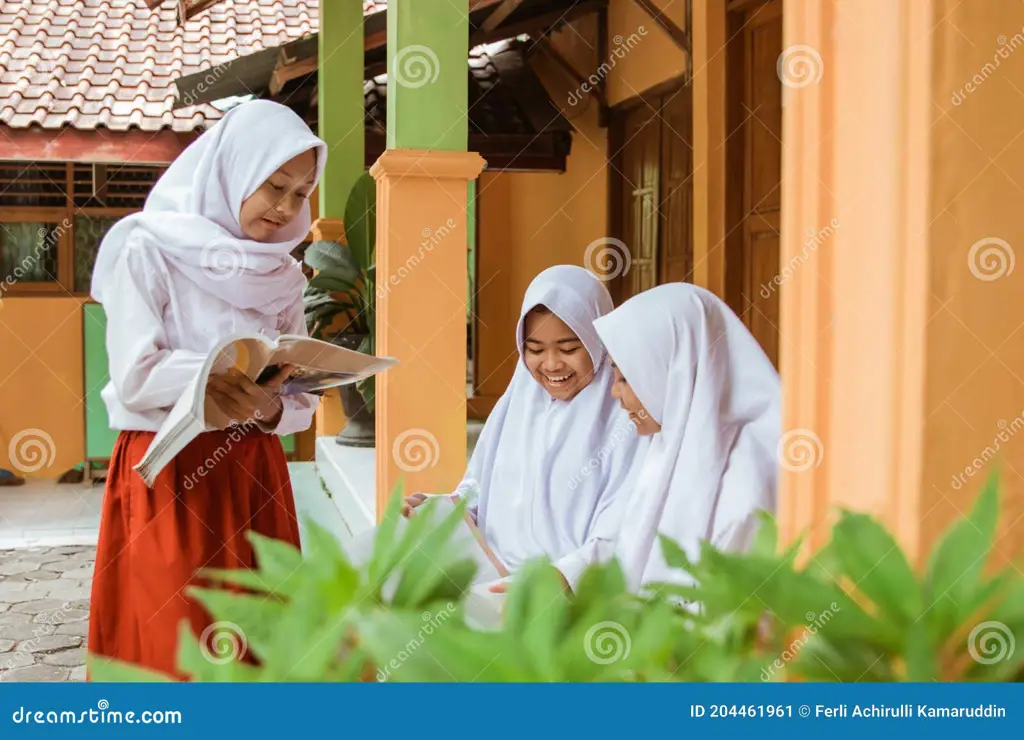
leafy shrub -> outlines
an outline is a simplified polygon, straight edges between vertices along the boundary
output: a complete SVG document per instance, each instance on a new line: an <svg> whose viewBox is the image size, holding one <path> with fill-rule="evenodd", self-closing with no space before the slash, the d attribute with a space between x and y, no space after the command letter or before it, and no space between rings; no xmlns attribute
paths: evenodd
<svg viewBox="0 0 1024 740"><path fill-rule="evenodd" d="M746 681L797 678L826 681L1008 680L1024 666L1024 577L1012 566L986 576L984 568L993 546L998 515L998 486L993 476L968 516L954 524L934 549L923 574L917 575L893 537L870 516L843 511L830 543L803 567L797 566L798 543L779 553L775 523L768 516L748 553L722 553L707 544L694 564L672 540L661 540L668 563L684 572L693 585L660 584L643 596L630 594L616 562L588 569L574 595L566 595L550 562L537 561L521 569L510 587L501 627L483 630L467 619L466 604L476 565L448 544L465 514L463 503L430 529L429 517L414 516L401 534L396 531L402 494L397 491L378 531L372 557L364 567L355 567L329 533L312 524L304 556L286 544L251 534L259 565L256 571L204 571L200 574L232 589L192 589L217 621L239 627L253 660L225 659L198 642L186 623L180 629L179 669L199 681L482 681L495 682ZM93 680L168 680L140 668L100 658L90 661ZM701 608L679 609L679 599L696 602Z"/></svg>

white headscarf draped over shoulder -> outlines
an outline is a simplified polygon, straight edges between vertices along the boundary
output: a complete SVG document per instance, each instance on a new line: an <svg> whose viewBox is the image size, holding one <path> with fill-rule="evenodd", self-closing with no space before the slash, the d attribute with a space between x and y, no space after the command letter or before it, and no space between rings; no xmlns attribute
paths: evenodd
<svg viewBox="0 0 1024 740"><path fill-rule="evenodd" d="M628 495L629 469L643 445L627 415L610 395L613 378L606 351L593 327L594 320L612 310L613 302L601 281L581 267L564 265L549 268L536 277L525 294L516 336L520 359L509 386L489 416L457 494L479 490L478 523L486 539L511 572L534 557L549 557L573 586L586 565L611 554L620 513L615 507ZM541 304L573 329L594 362L594 380L569 401L554 400L532 376L523 359L524 323L528 311Z"/></svg>
<svg viewBox="0 0 1024 740"><path fill-rule="evenodd" d="M712 293L687 283L670 283L640 293L594 324L613 360L645 408L662 427L654 436L641 468L615 550L633 590L651 582L687 582L685 573L667 568L656 536L661 533L678 542L692 560L698 559L702 539L723 550L744 550L759 525L758 510L775 511L777 476L777 447L781 431L779 376L759 345L737 316Z"/></svg>
<svg viewBox="0 0 1024 740"><path fill-rule="evenodd" d="M256 242L245 237L238 222L241 205L272 174L290 159L312 148L316 154L316 181L323 173L328 148L291 109L271 101L255 100L236 106L181 153L154 186L142 211L124 218L107 232L99 249L92 278L91 295L102 304L105 286L129 238L141 238L162 254L168 264L189 281L240 309L255 309L267 315L278 314L298 300L305 281L299 264L289 255L306 236L311 225L308 202L292 222L278 231L275 242Z"/></svg>

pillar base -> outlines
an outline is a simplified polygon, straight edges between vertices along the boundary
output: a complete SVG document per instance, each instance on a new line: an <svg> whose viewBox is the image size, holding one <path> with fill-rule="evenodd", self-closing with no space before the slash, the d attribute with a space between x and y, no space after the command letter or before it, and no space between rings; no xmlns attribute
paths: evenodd
<svg viewBox="0 0 1024 740"><path fill-rule="evenodd" d="M342 219L326 218L319 218L310 226L309 238L311 242L322 241L327 241L345 243L345 231Z"/></svg>

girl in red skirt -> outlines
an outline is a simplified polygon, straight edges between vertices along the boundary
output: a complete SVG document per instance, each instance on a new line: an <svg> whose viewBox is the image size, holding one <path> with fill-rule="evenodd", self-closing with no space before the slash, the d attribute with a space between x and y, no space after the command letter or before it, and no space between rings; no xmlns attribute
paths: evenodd
<svg viewBox="0 0 1024 740"><path fill-rule="evenodd" d="M290 109L268 101L250 101L237 107L180 154L153 189L142 212L123 219L108 232L98 252L91 293L106 309L110 382L102 393L112 428L121 430L112 455L103 504L90 612L89 652L134 663L182 678L175 668L179 624L186 618L199 639L209 639L210 616L185 593L200 568L251 568L256 564L245 533L249 530L299 546L299 533L285 455L277 436L308 429L316 403L315 396L278 396L281 376L260 387L243 377L211 377L207 398L240 425L201 434L162 471L149 489L134 469L165 417L216 342L231 332L305 334L302 294L305 279L291 252L307 235L311 222L308 200L324 168L328 149Z"/></svg>

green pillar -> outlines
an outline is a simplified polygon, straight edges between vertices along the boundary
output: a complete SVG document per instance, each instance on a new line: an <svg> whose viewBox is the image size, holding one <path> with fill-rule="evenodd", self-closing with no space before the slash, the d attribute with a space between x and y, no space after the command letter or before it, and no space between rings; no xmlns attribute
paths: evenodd
<svg viewBox="0 0 1024 740"><path fill-rule="evenodd" d="M430 149L452 151L466 151L468 141L467 107L468 85L468 0L403 0L390 3L387 13L387 53L388 71L387 94L387 149Z"/></svg>
<svg viewBox="0 0 1024 740"><path fill-rule="evenodd" d="M329 154L325 171L319 186L320 218L342 219L348 195L357 178L365 171L364 84L364 47L362 3L355 0L321 0L319 10L318 65L318 135L328 144Z"/></svg>

